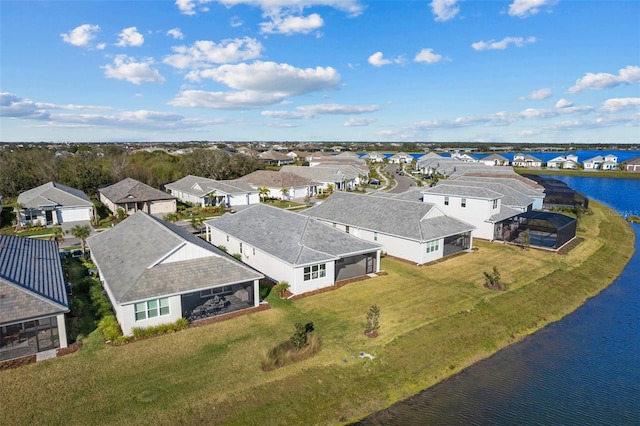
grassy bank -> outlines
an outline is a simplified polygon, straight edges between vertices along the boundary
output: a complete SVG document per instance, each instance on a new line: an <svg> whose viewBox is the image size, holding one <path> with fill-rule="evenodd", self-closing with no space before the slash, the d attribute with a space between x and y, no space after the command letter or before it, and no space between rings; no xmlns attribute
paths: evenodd
<svg viewBox="0 0 640 426"><path fill-rule="evenodd" d="M589 171L581 170L559 169L544 169L522 168L514 168L515 171L520 174L548 175L569 176L611 178L621 178L640 179L640 173L635 173L617 170L604 171L604 170Z"/></svg>
<svg viewBox="0 0 640 426"><path fill-rule="evenodd" d="M358 419L432 385L572 311L609 284L620 273L633 251L633 232L627 223L612 211L595 202L591 204L594 214L581 218L579 232L584 241L565 256L493 243L475 242L479 250L420 268L390 259L382 260L388 275L353 283L336 290L292 302L271 298L272 309L230 320L118 347L106 346L93 335L79 353L13 370L0 371L0 424L236 424L333 424ZM261 354L291 335L294 323L312 321L324 345L319 355L295 365L268 372L260 370ZM381 309L380 338L369 339L363 334L367 309L375 302ZM507 292L494 292L483 288L483 273L496 265L509 287ZM359 351L374 355L374 360L358 357Z"/></svg>

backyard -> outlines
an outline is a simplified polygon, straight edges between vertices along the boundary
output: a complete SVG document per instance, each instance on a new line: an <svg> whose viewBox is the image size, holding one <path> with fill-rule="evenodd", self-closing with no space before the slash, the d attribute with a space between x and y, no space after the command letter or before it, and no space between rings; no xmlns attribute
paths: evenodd
<svg viewBox="0 0 640 426"><path fill-rule="evenodd" d="M633 232L621 217L596 202L592 204L593 215L581 217L578 232L583 241L565 256L498 243L475 241L476 250L430 265L420 267L384 257L381 268L388 274L347 284L339 289L294 301L282 300L272 293L267 297L272 309L121 346L105 345L97 333L90 334L80 352L13 370L0 371L0 424L195 424L332 424L353 421L432 385L577 308L587 298L599 292L619 274L633 252ZM303 362L265 373L259 366L264 352L290 337L294 323L312 321L323 346L319 354ZM496 265L499 269L508 291L492 291L483 287L483 273ZM367 309L375 303L380 309L379 338L364 336ZM359 356L368 353L375 359Z"/></svg>

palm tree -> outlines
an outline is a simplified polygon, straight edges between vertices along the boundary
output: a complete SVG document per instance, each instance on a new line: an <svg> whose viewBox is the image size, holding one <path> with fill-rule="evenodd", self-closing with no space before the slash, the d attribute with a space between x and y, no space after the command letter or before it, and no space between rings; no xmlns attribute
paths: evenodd
<svg viewBox="0 0 640 426"><path fill-rule="evenodd" d="M260 199L264 202L266 199L270 191L269 190L266 186L262 186L258 188L259 194Z"/></svg>
<svg viewBox="0 0 640 426"><path fill-rule="evenodd" d="M215 206L217 204L216 190L213 190L205 196L211 200L211 205Z"/></svg>
<svg viewBox="0 0 640 426"><path fill-rule="evenodd" d="M289 190L288 189L283 187L280 191L281 192L283 201L286 200L289 194Z"/></svg>
<svg viewBox="0 0 640 426"><path fill-rule="evenodd" d="M59 227L55 227L53 230L53 235L52 239L58 243L58 245L61 245L64 241L65 232Z"/></svg>
<svg viewBox="0 0 640 426"><path fill-rule="evenodd" d="M86 225L80 226L82 225L77 225L70 229L70 233L76 238L80 239L81 246L83 254L85 254L86 238L90 237L91 231L90 226Z"/></svg>

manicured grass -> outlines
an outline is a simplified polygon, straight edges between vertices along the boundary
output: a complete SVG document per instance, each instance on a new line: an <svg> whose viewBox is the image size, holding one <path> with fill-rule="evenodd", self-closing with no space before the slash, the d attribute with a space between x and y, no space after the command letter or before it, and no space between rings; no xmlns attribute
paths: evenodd
<svg viewBox="0 0 640 426"><path fill-rule="evenodd" d="M0 373L0 423L9 424L168 424L334 424L356 420L432 385L572 311L609 284L620 273L633 251L633 231L619 215L592 201L593 215L582 216L579 228L584 241L565 256L532 249L525 251L513 246L476 241L477 250L432 265L419 267L385 257L382 267L389 274L352 283L336 290L293 301L279 299L272 293L268 297L273 309L118 347L101 344L93 333L81 351L64 357ZM322 342L322 351L310 359L265 373L259 366L266 351L290 337L294 322L312 322ZM483 271L490 271L495 264L509 288L504 293L483 289ZM372 340L364 335L366 312L375 303L381 310L379 337ZM374 360L358 357L359 351L374 355Z"/></svg>

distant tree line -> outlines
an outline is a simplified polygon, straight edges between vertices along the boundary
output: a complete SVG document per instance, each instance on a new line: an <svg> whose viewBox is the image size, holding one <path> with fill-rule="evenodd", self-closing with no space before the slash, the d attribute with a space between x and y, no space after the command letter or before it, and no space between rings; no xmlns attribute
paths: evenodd
<svg viewBox="0 0 640 426"><path fill-rule="evenodd" d="M115 183L127 177L135 179L156 188L190 174L215 179L234 179L265 167L261 161L239 153L233 154L218 149L196 149L191 153L180 155L171 155L161 151L148 152L142 151L130 154L122 147L117 145L103 146L96 148L85 146L75 147L69 150L55 150L42 147L7 149L0 150L0 195L7 197L15 197L20 193L51 181L82 190L91 196L96 194L99 188Z"/></svg>

